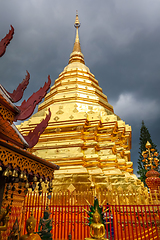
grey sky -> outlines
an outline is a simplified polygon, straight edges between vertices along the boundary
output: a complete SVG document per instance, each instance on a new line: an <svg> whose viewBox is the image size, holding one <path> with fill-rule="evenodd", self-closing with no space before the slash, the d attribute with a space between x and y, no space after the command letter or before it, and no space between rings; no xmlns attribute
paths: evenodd
<svg viewBox="0 0 160 240"><path fill-rule="evenodd" d="M142 119L150 132L153 141L157 146L160 152L160 140L159 136L160 130L160 96L159 92L160 82L160 0L136 0L132 1L124 0L83 0L79 1L73 0L29 0L25 1L17 0L0 0L0 39L2 39L10 29L10 23L15 29L15 34L5 54L0 60L0 75L1 83L7 90L12 92L22 80L28 70L31 76L30 83L23 96L26 98L41 87L47 79L48 74L51 74L52 85L59 74L68 63L69 57L72 50L75 36L75 30L73 26L75 19L76 10L78 10L80 22L81 22L80 35L81 48L84 55L86 64L99 82L99 84L108 98L108 102L113 105L116 114L120 116L125 122L132 126L132 160L134 163L135 174L137 170L136 162L138 157L139 135Z"/></svg>

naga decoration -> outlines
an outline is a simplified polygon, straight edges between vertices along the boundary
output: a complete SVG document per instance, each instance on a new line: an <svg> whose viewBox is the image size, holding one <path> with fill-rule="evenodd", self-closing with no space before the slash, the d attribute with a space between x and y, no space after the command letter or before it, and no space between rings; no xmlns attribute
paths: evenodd
<svg viewBox="0 0 160 240"><path fill-rule="evenodd" d="M9 44L13 37L14 31L14 29L12 25L11 26L11 31L10 29L8 34L6 34L6 35L0 42L0 57L2 57L5 53L7 45Z"/></svg>
<svg viewBox="0 0 160 240"><path fill-rule="evenodd" d="M48 82L44 84L43 88L41 87L37 92L32 94L32 96L26 101L25 99L22 103L21 106L17 106L17 107L20 111L20 113L15 116L14 121L20 120L24 120L30 117L33 113L36 106L40 101L41 103L41 101L46 94L49 88L50 88L51 80L49 75L48 78Z"/></svg>
<svg viewBox="0 0 160 240"><path fill-rule="evenodd" d="M37 143L39 139L40 136L43 132L47 126L51 116L51 112L49 108L48 111L49 109L49 113L50 114L46 115L46 118L42 120L42 122L37 125L33 131L31 130L27 136L23 136L25 140L26 140L29 145L29 149L30 148L34 147Z"/></svg>
<svg viewBox="0 0 160 240"><path fill-rule="evenodd" d="M89 205L90 209L89 211L85 209L84 209L87 213L89 217L86 219L90 222L88 224L90 227L90 232L91 238L86 238L85 240L95 239L100 240L105 239L105 225L110 222L106 222L106 219L108 219L108 217L105 217L105 213L108 211L108 207L104 212L103 210L103 206L105 202L105 200L99 207L99 203L97 198L95 196L94 202L94 206L92 206L86 199L86 201Z"/></svg>
<svg viewBox="0 0 160 240"><path fill-rule="evenodd" d="M18 86L16 90L13 91L13 93L10 93L6 90L5 90L12 99L12 100L14 103L19 101L23 96L24 91L27 87L29 83L30 75L28 71L27 72L26 70L27 74L23 80Z"/></svg>

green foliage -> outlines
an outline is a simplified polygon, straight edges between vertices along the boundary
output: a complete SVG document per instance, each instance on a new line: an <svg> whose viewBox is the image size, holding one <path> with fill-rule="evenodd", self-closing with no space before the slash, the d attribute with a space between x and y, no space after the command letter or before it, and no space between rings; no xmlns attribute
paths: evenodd
<svg viewBox="0 0 160 240"><path fill-rule="evenodd" d="M137 173L141 176L139 178L144 184L146 187L146 183L145 182L147 170L145 168L145 163L141 161L143 160L142 152L146 150L145 144L146 146L147 141L149 141L152 146L152 148L154 148L158 153L157 148L157 147L152 141L151 136L147 128L144 123L144 121L142 121L142 125L140 131L140 136L139 141L140 139L139 146L139 152L138 165L138 169Z"/></svg>

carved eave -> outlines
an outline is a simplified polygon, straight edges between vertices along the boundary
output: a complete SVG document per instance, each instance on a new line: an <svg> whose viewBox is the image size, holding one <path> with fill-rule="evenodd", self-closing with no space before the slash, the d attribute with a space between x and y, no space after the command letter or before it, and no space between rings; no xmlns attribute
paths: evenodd
<svg viewBox="0 0 160 240"><path fill-rule="evenodd" d="M45 179L46 177L49 180L53 179L53 175L54 171L59 169L59 166L55 164L49 162L30 153L29 152L18 147L17 146L7 142L0 139L0 159L1 166L3 170L9 167L11 171L15 169L19 172L24 172L27 174L29 182L30 181L32 181L33 176L36 175L38 179L41 177Z"/></svg>
<svg viewBox="0 0 160 240"><path fill-rule="evenodd" d="M14 124L10 124L10 122L6 120L0 115L0 138L17 145L18 146L22 148L28 148L29 146L28 144L21 134L17 129Z"/></svg>
<svg viewBox="0 0 160 240"><path fill-rule="evenodd" d="M24 80L18 85L17 89L14 90L13 93L11 93L6 90L5 90L11 99L13 103L20 101L23 96L24 91L27 87L29 83L30 75L28 71L27 72L26 70L27 74L25 78L26 79L22 79Z"/></svg>
<svg viewBox="0 0 160 240"><path fill-rule="evenodd" d="M20 147L25 148L29 147L28 146L28 144L21 134L17 129L14 124L13 121L15 117L19 112L19 110L12 102L10 98L1 84L0 86L0 138L13 143Z"/></svg>
<svg viewBox="0 0 160 240"><path fill-rule="evenodd" d="M13 37L14 33L14 29L12 25L11 26L11 31L10 29L8 34L6 34L6 35L0 42L0 57L2 57L5 53L7 45L9 44Z"/></svg>
<svg viewBox="0 0 160 240"><path fill-rule="evenodd" d="M24 136L24 138L27 142L29 146L29 148L30 148L34 147L37 143L41 134L43 133L47 126L51 116L51 112L49 108L49 112L47 116L46 114L46 118L42 120L42 122L38 124L37 125L33 130L33 131L31 130L27 136Z"/></svg>
<svg viewBox="0 0 160 240"><path fill-rule="evenodd" d="M47 92L50 87L51 83L50 74L48 77L48 82L45 82L44 86L40 88L37 92L32 94L27 101L25 99L22 103L21 106L17 106L20 111L20 113L15 116L14 121L20 120L23 121L21 120L26 120L28 118L32 115L37 104L44 98L47 93Z"/></svg>
<svg viewBox="0 0 160 240"><path fill-rule="evenodd" d="M16 115L21 111L12 103L12 99L11 98L1 84L0 85L0 114L4 120L7 120L12 124L15 117L15 115Z"/></svg>

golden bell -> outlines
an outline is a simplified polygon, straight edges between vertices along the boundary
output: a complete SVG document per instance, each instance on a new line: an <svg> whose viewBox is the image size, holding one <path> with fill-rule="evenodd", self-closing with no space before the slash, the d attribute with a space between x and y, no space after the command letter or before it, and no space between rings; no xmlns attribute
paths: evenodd
<svg viewBox="0 0 160 240"><path fill-rule="evenodd" d="M9 177L9 172L8 167L3 173L4 178L5 177Z"/></svg>
<svg viewBox="0 0 160 240"><path fill-rule="evenodd" d="M22 171L19 177L21 179L25 178L24 177L24 175Z"/></svg>
<svg viewBox="0 0 160 240"><path fill-rule="evenodd" d="M37 177L35 175L33 178L34 183L35 182L37 182Z"/></svg>
<svg viewBox="0 0 160 240"><path fill-rule="evenodd" d="M12 177L17 177L17 173L15 169L14 168L12 175Z"/></svg>
<svg viewBox="0 0 160 240"><path fill-rule="evenodd" d="M91 189L95 187L94 183L92 181L90 187Z"/></svg>
<svg viewBox="0 0 160 240"><path fill-rule="evenodd" d="M53 187L53 185L52 181L49 183L50 187Z"/></svg>
<svg viewBox="0 0 160 240"><path fill-rule="evenodd" d="M29 186L28 180L25 185L25 188L29 188L30 184Z"/></svg>
<svg viewBox="0 0 160 240"><path fill-rule="evenodd" d="M27 176L25 172L23 177L24 179L25 182L27 180Z"/></svg>

